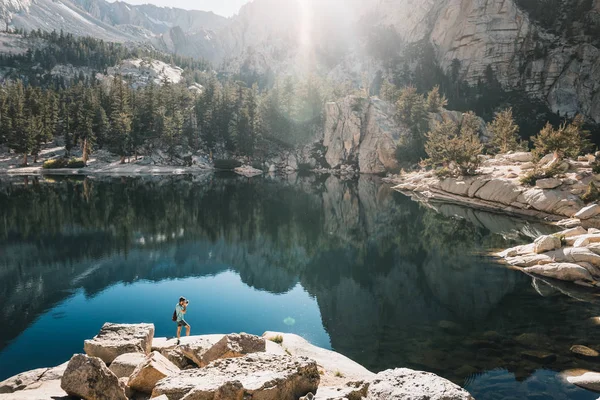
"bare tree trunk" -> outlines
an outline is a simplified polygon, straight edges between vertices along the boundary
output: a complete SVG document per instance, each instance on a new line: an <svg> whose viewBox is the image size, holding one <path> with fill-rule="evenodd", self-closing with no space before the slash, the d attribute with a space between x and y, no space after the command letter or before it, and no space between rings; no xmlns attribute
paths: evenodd
<svg viewBox="0 0 600 400"><path fill-rule="evenodd" d="M89 157L88 150L88 138L84 139L83 148L83 154L82 156L84 164L85 165L87 166L87 162Z"/></svg>
<svg viewBox="0 0 600 400"><path fill-rule="evenodd" d="M34 154L34 159L33 163L36 164L38 161L38 155L36 154Z"/></svg>
<svg viewBox="0 0 600 400"><path fill-rule="evenodd" d="M22 165L27 166L28 164L28 155L26 154L24 154L24 164Z"/></svg>
<svg viewBox="0 0 600 400"><path fill-rule="evenodd" d="M125 156L121 156L121 161L120 162L121 164L125 164Z"/></svg>

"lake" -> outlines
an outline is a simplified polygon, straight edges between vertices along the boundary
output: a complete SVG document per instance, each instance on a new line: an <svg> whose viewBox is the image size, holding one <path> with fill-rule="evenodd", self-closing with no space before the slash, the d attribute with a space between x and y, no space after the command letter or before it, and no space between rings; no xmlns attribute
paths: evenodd
<svg viewBox="0 0 600 400"><path fill-rule="evenodd" d="M402 366L434 372L468 389L477 400L510 399L597 399L598 395L562 382L556 373L571 368L596 368L597 362L578 358L568 350L574 343L596 347L600 340L598 321L600 306L590 292L532 278L497 263L490 252L530 241L533 236L553 231L549 226L449 205L428 208L395 191L373 176L347 182L331 176L258 177L249 179L225 173L196 176L89 178L1 178L0 193L0 380L28 369L58 365L82 350L83 340L94 336L104 322L154 322L157 336L175 336L171 314L180 295L191 300L187 318L194 334L246 332L260 335L267 330L297 333L318 346L334 349L374 371Z"/></svg>

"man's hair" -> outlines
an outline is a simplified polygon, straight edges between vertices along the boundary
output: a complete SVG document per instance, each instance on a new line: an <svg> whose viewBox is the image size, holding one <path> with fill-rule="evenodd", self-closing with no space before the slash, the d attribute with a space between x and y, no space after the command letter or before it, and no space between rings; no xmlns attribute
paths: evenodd
<svg viewBox="0 0 600 400"><path fill-rule="evenodd" d="M185 297L180 297L179 302L184 302L186 300Z"/></svg>

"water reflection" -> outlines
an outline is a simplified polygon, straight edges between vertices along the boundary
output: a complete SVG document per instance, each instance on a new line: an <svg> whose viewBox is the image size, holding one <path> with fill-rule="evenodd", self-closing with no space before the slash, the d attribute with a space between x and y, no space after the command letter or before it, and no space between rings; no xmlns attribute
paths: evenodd
<svg viewBox="0 0 600 400"><path fill-rule="evenodd" d="M82 340L94 334L103 321L147 321L156 323L158 334L171 334L170 311L172 300L184 292L195 296L196 320L190 321L196 333L243 331L259 334L268 329L298 332L317 344L334 348L375 371L400 366L430 370L469 387L479 400L495 397L483 389L499 370L509 393L514 382L533 378L536 372L595 367L588 361L575 358L567 351L573 343L593 345L600 339L587 319L600 314L599 306L579 301L539 281L534 288L529 277L498 265L487 255L490 249L516 245L550 229L545 226L447 205L428 209L387 188L374 178L362 177L356 182L344 182L333 177L245 178L217 175L199 177L119 178L107 180L9 181L0 184L0 351L0 379L24 369L59 363L80 348ZM550 365L523 354L534 349L557 355ZM576 389L568 394L587 398L588 393ZM48 342L54 344L51 352L40 351ZM554 372L543 372L550 376L558 386Z"/></svg>

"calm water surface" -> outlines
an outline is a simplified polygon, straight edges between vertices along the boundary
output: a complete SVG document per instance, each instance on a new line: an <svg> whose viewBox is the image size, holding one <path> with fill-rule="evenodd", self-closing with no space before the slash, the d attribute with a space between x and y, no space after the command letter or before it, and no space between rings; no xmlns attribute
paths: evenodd
<svg viewBox="0 0 600 400"><path fill-rule="evenodd" d="M575 358L568 350L575 343L597 348L600 336L593 317L600 316L600 307L591 293L537 280L498 265L487 254L492 250L530 241L531 237L550 230L546 226L452 206L429 209L390 189L374 178L361 177L359 181L343 182L334 177L242 178L226 175L196 177L81 179L5 179L0 182L0 380L28 369L57 365L82 350L83 340L94 336L104 322L153 322L158 336L173 336L175 330L170 318L179 295L191 299L188 317L193 334L241 332L260 334L267 330L298 333L316 345L336 350L375 371L398 367L407 367L435 372L467 388L478 399L595 399L599 396L560 381L556 372L573 368L597 369L599 363ZM554 355L546 364L530 354L536 351Z"/></svg>

